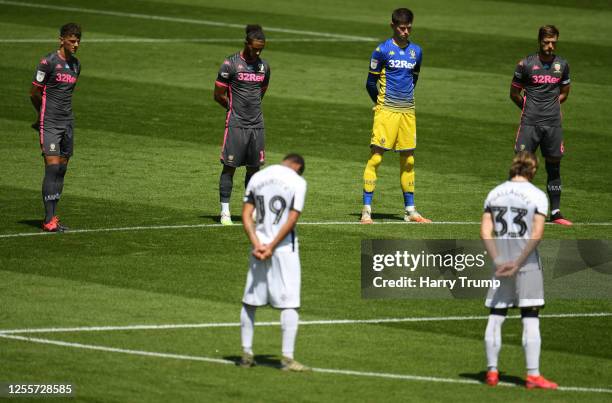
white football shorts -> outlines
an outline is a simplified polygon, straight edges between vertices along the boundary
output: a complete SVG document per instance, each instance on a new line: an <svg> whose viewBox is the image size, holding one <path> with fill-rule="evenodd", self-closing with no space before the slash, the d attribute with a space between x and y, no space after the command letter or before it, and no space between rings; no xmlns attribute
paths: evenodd
<svg viewBox="0 0 612 403"><path fill-rule="evenodd" d="M543 271L541 269L529 271L519 271L515 276L508 278L497 278L502 282L498 288L490 288L486 297L485 306L489 308L496 308L500 309L505 308L516 307L520 308L525 307L535 307L544 306L545 302L544 300Z"/></svg>
<svg viewBox="0 0 612 403"><path fill-rule="evenodd" d="M275 251L270 259L263 261L257 260L252 254L249 259L249 270L247 276L245 291L242 302L249 305L256 306L263 306L268 304L275 308L284 309L300 307L301 268L298 252L288 251Z"/></svg>

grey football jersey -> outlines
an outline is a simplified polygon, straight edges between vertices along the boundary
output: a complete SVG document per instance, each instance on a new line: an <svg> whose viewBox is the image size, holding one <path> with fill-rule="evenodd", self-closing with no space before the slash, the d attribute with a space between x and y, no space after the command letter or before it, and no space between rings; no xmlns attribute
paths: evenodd
<svg viewBox="0 0 612 403"><path fill-rule="evenodd" d="M551 63L543 63L537 53L528 56L519 62L515 71L512 86L524 89L525 99L521 120L522 124L528 125L551 126L561 126L561 116L559 99L560 87L570 84L570 69L566 60L556 55Z"/></svg>
<svg viewBox="0 0 612 403"><path fill-rule="evenodd" d="M270 78L270 69L268 63L264 60L259 58L253 63L246 63L239 52L226 58L221 66L217 77L216 84L221 86L228 87L229 93L229 108L227 126L235 127L264 128L264 122L261 105L262 101L262 93L267 88Z"/></svg>
<svg viewBox="0 0 612 403"><path fill-rule="evenodd" d="M72 94L76 85L81 69L79 60L73 57L68 60L62 59L56 51L50 53L40 60L33 78L33 84L39 87L43 88L43 100L41 108L41 118L45 121L60 122L71 121L73 118L72 105Z"/></svg>

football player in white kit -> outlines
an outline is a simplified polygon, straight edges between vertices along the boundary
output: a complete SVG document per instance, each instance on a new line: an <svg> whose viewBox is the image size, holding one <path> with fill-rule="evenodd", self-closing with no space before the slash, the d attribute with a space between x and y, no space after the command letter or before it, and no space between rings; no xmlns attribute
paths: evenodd
<svg viewBox="0 0 612 403"><path fill-rule="evenodd" d="M491 309L485 333L485 346L488 366L486 380L487 385L495 386L499 383L498 358L501 347L501 329L509 307L520 307L523 326L522 343L526 357L527 375L525 384L527 388L557 389L557 384L546 379L539 373L539 361L541 342L539 326L539 309L544 306L543 277L537 246L543 235L545 219L548 211L548 203L546 194L530 183L537 172L538 162L534 154L521 150L513 159L509 174L509 180L494 188L486 198L481 224L481 237L490 256L495 262L494 277L502 281L499 287L489 289L484 306Z"/></svg>
<svg viewBox="0 0 612 403"><path fill-rule="evenodd" d="M268 167L253 175L246 189L242 215L244 229L252 245L248 272L241 313L241 336L243 352L239 366L248 367L256 365L252 348L256 307L268 305L281 310L282 348L281 369L291 371L306 371L310 369L295 360L293 356L298 326L298 314L297 310L300 306L300 294L301 272L298 243L295 227L304 206L307 184L301 176L305 167L304 159L299 154L289 154L283 160L281 164Z"/></svg>

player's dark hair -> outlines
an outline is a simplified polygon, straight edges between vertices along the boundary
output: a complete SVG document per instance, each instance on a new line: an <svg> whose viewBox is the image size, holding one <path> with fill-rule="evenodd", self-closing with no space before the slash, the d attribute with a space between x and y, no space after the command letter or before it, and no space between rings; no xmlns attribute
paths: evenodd
<svg viewBox="0 0 612 403"><path fill-rule="evenodd" d="M392 12L392 23L396 25L402 23L412 23L413 21L414 16L412 11L406 8L398 8Z"/></svg>
<svg viewBox="0 0 612 403"><path fill-rule="evenodd" d="M516 154L512 161L511 167L509 171L509 180L516 176L521 176L526 178L530 181L534 178L537 171L538 165L538 160L536 155L530 152L526 151L521 151Z"/></svg>
<svg viewBox="0 0 612 403"><path fill-rule="evenodd" d="M246 34L246 40L249 44L250 43L254 40L258 40L265 41L265 35L261 26L257 24L250 24L245 27Z"/></svg>
<svg viewBox="0 0 612 403"><path fill-rule="evenodd" d="M538 41L541 41L543 38L548 37L557 37L559 36L559 32L557 28L553 25L546 25L539 28L538 37Z"/></svg>
<svg viewBox="0 0 612 403"><path fill-rule="evenodd" d="M80 39L81 37L81 26L75 23L67 23L60 28L60 37L65 37L73 35Z"/></svg>
<svg viewBox="0 0 612 403"><path fill-rule="evenodd" d="M283 158L283 161L290 161L290 162L298 164L300 167L298 171L297 171L299 175L302 175L305 169L305 161L303 157L299 154L295 153L290 153Z"/></svg>

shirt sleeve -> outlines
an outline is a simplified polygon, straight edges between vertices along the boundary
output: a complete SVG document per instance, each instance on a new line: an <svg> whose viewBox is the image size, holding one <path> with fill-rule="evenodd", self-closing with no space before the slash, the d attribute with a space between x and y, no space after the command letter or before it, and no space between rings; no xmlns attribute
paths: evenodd
<svg viewBox="0 0 612 403"><path fill-rule="evenodd" d="M420 70L422 62L422 49L420 48L419 47L417 55L417 59L416 64L413 70L413 74L417 77L420 72Z"/></svg>
<svg viewBox="0 0 612 403"><path fill-rule="evenodd" d="M231 81L232 73L232 69L231 62L226 59L221 66L219 70L217 78L215 84L224 87L228 87Z"/></svg>
<svg viewBox="0 0 612 403"><path fill-rule="evenodd" d="M244 196L243 201L245 204L247 203L255 205L255 196L253 191L251 188L247 188Z"/></svg>
<svg viewBox="0 0 612 403"><path fill-rule="evenodd" d="M524 84L526 79L527 79L527 74L525 70L524 61L525 60L521 60L517 65L514 74L512 82L512 86L519 88L524 88Z"/></svg>
<svg viewBox="0 0 612 403"><path fill-rule="evenodd" d="M50 61L45 58L43 58L39 63L34 74L32 84L40 87L44 87L47 83L52 73L53 68Z"/></svg>
<svg viewBox="0 0 612 403"><path fill-rule="evenodd" d="M262 84L262 89L266 89L268 87L271 75L271 71L269 66L266 62L266 71L263 83Z"/></svg>
<svg viewBox="0 0 612 403"><path fill-rule="evenodd" d="M485 212L491 213L490 204L491 192L490 192L485 200L483 208L483 212L487 213Z"/></svg>
<svg viewBox="0 0 612 403"><path fill-rule="evenodd" d="M292 206L291 208L301 213L303 210L305 202L305 200L307 185L305 181L302 181L298 187L297 187L293 200Z"/></svg>
<svg viewBox="0 0 612 403"><path fill-rule="evenodd" d="M370 68L369 73L379 75L381 72L386 62L385 56L381 51L380 46L373 51L370 62Z"/></svg>
<svg viewBox="0 0 612 403"><path fill-rule="evenodd" d="M540 192L536 201L535 212L536 214L540 214L544 216L547 216L548 212L548 200L546 195L544 192Z"/></svg>
<svg viewBox="0 0 612 403"><path fill-rule="evenodd" d="M569 85L571 81L570 78L570 69L569 64L566 63L564 67L561 79L561 85Z"/></svg>

